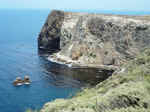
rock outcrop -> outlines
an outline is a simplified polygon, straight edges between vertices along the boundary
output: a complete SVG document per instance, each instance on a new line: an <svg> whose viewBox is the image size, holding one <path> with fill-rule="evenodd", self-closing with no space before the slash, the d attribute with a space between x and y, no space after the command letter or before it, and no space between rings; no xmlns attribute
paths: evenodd
<svg viewBox="0 0 150 112"><path fill-rule="evenodd" d="M77 67L85 67L112 68L118 66L130 59L132 59L141 51L147 47L150 47L150 16L131 16L109 15L98 14L78 13L66 12L54 10L48 17L46 22L43 27L39 35L38 42L39 51L43 51L45 53L52 53L48 58L52 61L57 61L55 62L66 64Z"/></svg>

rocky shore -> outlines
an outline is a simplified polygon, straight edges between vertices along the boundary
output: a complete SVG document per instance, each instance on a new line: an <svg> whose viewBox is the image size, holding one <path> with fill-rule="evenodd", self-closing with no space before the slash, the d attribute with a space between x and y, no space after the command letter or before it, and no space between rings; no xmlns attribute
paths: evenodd
<svg viewBox="0 0 150 112"><path fill-rule="evenodd" d="M47 103L41 111L42 112L105 112L148 112L148 109L150 109L149 98L150 94L148 85L150 80L149 56L150 42L150 16L138 16L112 15L98 14L78 13L66 12L57 10L53 10L49 15L39 35L38 40L38 48L40 53L49 54L48 60L58 63L67 65L72 68L98 68L102 71L100 75L104 75L103 71L107 70L109 74L112 70L110 77L93 88L86 90L86 89L74 98L66 100L57 100L53 102Z"/></svg>

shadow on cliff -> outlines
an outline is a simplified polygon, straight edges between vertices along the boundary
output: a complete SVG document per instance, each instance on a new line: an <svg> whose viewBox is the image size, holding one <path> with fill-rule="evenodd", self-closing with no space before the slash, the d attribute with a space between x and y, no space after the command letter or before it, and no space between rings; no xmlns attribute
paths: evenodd
<svg viewBox="0 0 150 112"><path fill-rule="evenodd" d="M52 53L56 52L60 50L60 42L61 30L62 24L64 20L64 12L60 11L53 10L48 17L45 24L44 25L39 35L38 40L38 48L39 54Z"/></svg>

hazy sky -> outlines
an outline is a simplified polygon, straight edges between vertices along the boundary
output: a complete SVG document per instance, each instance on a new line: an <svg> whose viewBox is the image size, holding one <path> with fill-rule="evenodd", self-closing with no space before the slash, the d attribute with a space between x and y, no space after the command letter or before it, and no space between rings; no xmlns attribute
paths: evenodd
<svg viewBox="0 0 150 112"><path fill-rule="evenodd" d="M71 9L79 9L77 10L84 9L90 9L90 10L94 9L99 10L122 10L139 11L150 11L150 0L0 0L0 8L20 8L37 9Z"/></svg>

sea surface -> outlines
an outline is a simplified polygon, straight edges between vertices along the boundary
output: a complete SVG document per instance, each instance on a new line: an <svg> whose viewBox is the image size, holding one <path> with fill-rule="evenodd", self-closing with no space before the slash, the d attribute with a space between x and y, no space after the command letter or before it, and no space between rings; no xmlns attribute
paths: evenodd
<svg viewBox="0 0 150 112"><path fill-rule="evenodd" d="M37 38L40 31L50 11L48 10L0 10L0 112L24 112L27 108L36 109L40 109L45 102L51 101L57 98L67 98L71 96L79 89L79 85L78 81L68 79L62 76L58 76L46 70L52 67L57 68L56 64L52 64L38 55L37 50ZM18 87L13 86L12 83L15 78L19 76L23 78L25 75L29 75L32 81L31 85L27 86L23 85Z"/></svg>

